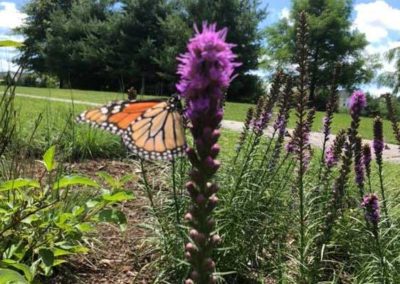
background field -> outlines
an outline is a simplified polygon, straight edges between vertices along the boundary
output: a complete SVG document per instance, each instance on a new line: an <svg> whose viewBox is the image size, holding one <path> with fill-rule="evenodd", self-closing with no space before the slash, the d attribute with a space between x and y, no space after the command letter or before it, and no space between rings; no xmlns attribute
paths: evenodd
<svg viewBox="0 0 400 284"><path fill-rule="evenodd" d="M45 88L17 87L16 93L32 95L51 98L58 98L98 103L105 103L114 100L127 99L125 94L114 92L88 91L84 90ZM52 102L48 102L44 103L42 100L22 98L17 98L17 103L23 111L23 113L31 118L51 107L60 110L71 108L71 104ZM225 117L226 120L243 121L245 119L248 108L255 105L250 104L226 102ZM336 133L341 129L346 128L350 125L351 119L349 115L345 113L335 113L332 126L332 132ZM359 132L364 139L373 139L373 134L372 130L373 124L373 118L362 117ZM385 141L388 143L396 143L389 121L384 120L384 127ZM321 131L323 123L324 112L316 112L316 114L312 130L316 132ZM79 105L75 105L73 108L74 115L89 107ZM291 116L289 123L289 128L295 127L295 117ZM154 96L139 96L138 99L145 99L154 98Z"/></svg>

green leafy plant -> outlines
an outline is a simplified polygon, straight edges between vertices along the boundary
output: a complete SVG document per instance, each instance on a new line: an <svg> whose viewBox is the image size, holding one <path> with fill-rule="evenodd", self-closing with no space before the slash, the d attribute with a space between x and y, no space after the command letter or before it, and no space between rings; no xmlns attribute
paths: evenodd
<svg viewBox="0 0 400 284"><path fill-rule="evenodd" d="M90 234L98 223L105 222L117 224L123 231L126 227L126 218L123 212L113 205L135 198L131 192L123 189L124 184L134 177L127 176L117 180L105 174L100 174L109 189L103 187L93 179L79 175L62 175L55 158L56 149L53 145L46 152L43 157L42 163L45 169L44 174L37 179L21 178L5 181L0 184L0 268L0 282L7 278L18 283L31 283L40 275L48 276L52 274L54 267L58 266L67 261L68 256L78 254L87 253L89 249L84 244L84 240L90 237Z"/></svg>

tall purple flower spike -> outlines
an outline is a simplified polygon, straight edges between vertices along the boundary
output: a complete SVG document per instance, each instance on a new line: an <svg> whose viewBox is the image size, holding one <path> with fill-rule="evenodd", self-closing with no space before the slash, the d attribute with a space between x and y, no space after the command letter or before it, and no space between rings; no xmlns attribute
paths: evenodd
<svg viewBox="0 0 400 284"><path fill-rule="evenodd" d="M211 257L213 248L218 245L221 239L218 235L212 233L214 229L214 221L211 214L218 201L216 194L218 188L216 184L212 182L212 178L220 166L220 162L216 158L220 149L217 143L220 133L218 128L223 117L222 101L224 92L228 87L233 77L234 70L239 64L234 61L236 56L231 50L234 45L225 42L227 32L227 28L217 31L215 24L208 25L204 22L201 33L195 26L196 35L190 41L187 47L188 51L177 58L180 62L177 73L182 77L176 87L186 102L186 116L190 121L192 125L190 129L193 137L194 147L187 150L187 154L192 165L191 179L186 186L192 199L192 205L185 217L191 228L189 234L191 241L185 247L185 256L192 267L190 277L185 282L186 284L195 283L207 284L216 283L216 279L213 275L215 264Z"/></svg>
<svg viewBox="0 0 400 284"><path fill-rule="evenodd" d="M363 200L361 204L361 207L365 209L365 216L368 221L375 226L377 226L380 220L380 211L379 200L376 194L369 194L365 196L364 196Z"/></svg>
<svg viewBox="0 0 400 284"><path fill-rule="evenodd" d="M356 92L355 90L350 98L349 102L349 106L350 112L352 115L360 115L361 111L367 106L366 96L365 95L362 91L358 90Z"/></svg>

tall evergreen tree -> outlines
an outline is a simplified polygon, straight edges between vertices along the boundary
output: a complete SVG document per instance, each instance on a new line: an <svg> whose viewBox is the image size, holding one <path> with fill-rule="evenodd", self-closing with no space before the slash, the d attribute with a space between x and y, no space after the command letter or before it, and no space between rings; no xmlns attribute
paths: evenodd
<svg viewBox="0 0 400 284"><path fill-rule="evenodd" d="M72 5L73 0L32 0L24 7L24 11L27 15L26 24L16 29L16 32L24 36L24 40L23 44L20 48L21 54L20 58L17 60L19 64L24 64L26 68L40 72L46 72L45 59L45 49L47 45L47 39L46 34L51 24L51 15L55 10L69 11Z"/></svg>
<svg viewBox="0 0 400 284"><path fill-rule="evenodd" d="M352 0L293 0L289 18L284 18L274 25L266 29L267 40L266 57L269 63L274 62L266 66L277 65L289 70L294 62L295 50L295 30L297 26L298 16L301 11L305 11L308 15L309 33L309 48L310 64L309 68L310 76L310 101L312 105L315 100L315 96L324 92L324 87L330 80L335 64L340 63L342 67L342 72L338 80L339 85L348 89L352 89L356 84L365 83L371 80L373 75L370 64L366 64L366 59L363 55L363 50L367 44L365 35L351 28L351 24Z"/></svg>

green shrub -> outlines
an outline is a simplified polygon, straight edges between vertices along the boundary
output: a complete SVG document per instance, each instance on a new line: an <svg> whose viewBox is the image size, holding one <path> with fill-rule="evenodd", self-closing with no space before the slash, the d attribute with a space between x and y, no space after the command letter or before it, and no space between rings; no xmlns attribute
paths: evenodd
<svg viewBox="0 0 400 284"><path fill-rule="evenodd" d="M126 176L120 180L116 180L105 174L100 174L108 188L103 187L91 178L78 175L62 175L58 164L55 159L55 147L53 146L44 154L42 163L45 170L44 174L36 179L19 178L14 180L8 180L0 183L0 248L2 253L0 257L0 276L2 280L6 277L19 283L33 283L40 275L47 276L52 274L54 267L58 266L67 261L69 257L73 255L87 253L89 248L85 246L85 241L96 228L96 224L103 222L117 223L123 231L126 223L126 216L112 205L135 198L132 193L123 189L124 184L132 177Z"/></svg>

